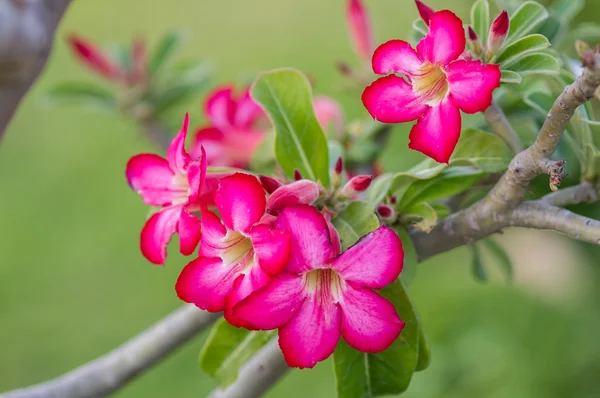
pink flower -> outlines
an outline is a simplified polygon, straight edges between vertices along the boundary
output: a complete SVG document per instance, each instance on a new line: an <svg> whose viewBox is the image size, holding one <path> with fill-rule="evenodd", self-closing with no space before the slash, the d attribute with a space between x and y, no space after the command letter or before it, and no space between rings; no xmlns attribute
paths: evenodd
<svg viewBox="0 0 600 398"><path fill-rule="evenodd" d="M498 65L485 65L477 61L466 61L459 58L465 49L466 38L461 20L454 14L446 9L431 15L429 32L418 44L415 51L407 42L399 40L391 40L378 47L373 56L373 71L378 74L390 74L377 80L365 89L362 98L365 107L375 119L385 123L398 123L418 120L411 130L409 147L425 154L439 162L448 162L459 138L461 127L461 119L460 110L466 113L483 112L491 103L493 90L499 86L501 74ZM406 75L407 80L394 74L395 73Z"/></svg>
<svg viewBox="0 0 600 398"><path fill-rule="evenodd" d="M91 42L86 40L75 34L71 34L66 38L72 50L80 61L82 63L97 73L109 80L116 81L120 79L120 68L104 51L97 47Z"/></svg>
<svg viewBox="0 0 600 398"><path fill-rule="evenodd" d="M366 64L368 64L374 49L374 43L370 19L368 14L361 0L348 0L347 5L347 22L355 52L361 60Z"/></svg>
<svg viewBox="0 0 600 398"><path fill-rule="evenodd" d="M141 232L141 252L151 263L163 265L166 257L166 247L174 233L178 232L180 240L180 250L183 255L191 255L200 241L200 222L198 218L190 213L200 209L200 193L204 183L206 168L206 158L203 154L199 160L192 160L185 150L184 146L189 124L189 117L186 113L182 128L169 146L166 159L154 154L142 154L132 157L127 164L126 175L130 186L141 195L145 203L152 206L162 206L160 210L149 218Z"/></svg>
<svg viewBox="0 0 600 398"><path fill-rule="evenodd" d="M266 134L266 130L258 128L257 124L260 120L265 118L263 111L251 98L248 89L244 90L239 97L234 96L233 86L226 86L217 89L209 96L205 104L205 113L209 121L209 125L202 127L196 131L193 147L191 151L192 155L198 155L201 145L205 147L208 155L208 165L215 166L226 166L242 168L247 167L256 149Z"/></svg>
<svg viewBox="0 0 600 398"><path fill-rule="evenodd" d="M257 178L248 174L237 173L220 180L220 184L215 196L216 206L222 217L222 222L213 212L202 210L202 224L203 234L200 246L200 257L187 265L180 274L176 286L177 294L182 300L212 312L225 310L225 318L234 325L243 327L244 323L232 316L231 311L233 305L270 281L272 276L278 274L288 261L290 253L290 240L289 233L278 228L272 228L273 216L265 215L266 203L265 192Z"/></svg>
<svg viewBox="0 0 600 398"><path fill-rule="evenodd" d="M278 275L268 284L237 304L234 309L234 314L247 322L250 328L264 330L279 328L279 343L288 365L301 368L312 367L332 354L341 336L354 348L364 352L379 352L385 350L398 336L404 325L392 304L371 289L381 289L395 280L402 269L403 253L401 241L392 230L384 226L366 235L353 246L340 255L335 231L318 210L311 206L299 205L285 208L275 222L275 227L289 231L292 238L290 259L283 272Z"/></svg>

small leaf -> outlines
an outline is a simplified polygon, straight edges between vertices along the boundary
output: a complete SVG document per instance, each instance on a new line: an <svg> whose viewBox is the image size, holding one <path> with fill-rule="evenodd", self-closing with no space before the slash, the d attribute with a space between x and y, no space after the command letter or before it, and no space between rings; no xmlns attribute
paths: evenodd
<svg viewBox="0 0 600 398"><path fill-rule="evenodd" d="M428 234L437 224L438 218L437 214L432 206L425 202L421 202L410 206L403 211L402 216L412 220L416 219L412 224L414 227Z"/></svg>
<svg viewBox="0 0 600 398"><path fill-rule="evenodd" d="M276 133L275 150L277 159L283 170L291 177L297 168L303 176L314 181L320 181L326 187L329 183L329 162L327 141L324 133L315 116L312 101L312 94L310 84L307 78L297 70L286 68L263 73L258 76L251 88L251 96L265 111L269 116L275 127Z"/></svg>
<svg viewBox="0 0 600 398"><path fill-rule="evenodd" d="M542 116L545 118L550 110L553 104L554 100L551 95L547 93L539 91L529 91L524 94L523 101Z"/></svg>
<svg viewBox="0 0 600 398"><path fill-rule="evenodd" d="M404 261L402 271L400 275L400 279L405 286L409 286L416 276L418 260L417 259L417 254L411 238L406 229L402 226L397 225L392 228L401 240L404 253Z"/></svg>
<svg viewBox="0 0 600 398"><path fill-rule="evenodd" d="M512 152L501 138L496 135L480 130L471 128L462 131L459 141L449 162L449 166L471 165L476 167L483 171L490 173L504 171L507 167L512 158Z"/></svg>
<svg viewBox="0 0 600 398"><path fill-rule="evenodd" d="M185 101L198 92L206 88L209 80L203 80L193 83L191 83L186 81L174 83L164 90L153 94L154 101L153 99L154 110L157 115L168 110L170 108Z"/></svg>
<svg viewBox="0 0 600 398"><path fill-rule="evenodd" d="M374 207L367 202L359 201L352 202L335 217L332 221L340 237L343 251L345 250L356 242L363 236L379 227L379 221L374 212Z"/></svg>
<svg viewBox="0 0 600 398"><path fill-rule="evenodd" d="M513 278L513 271L512 262L505 250L492 239L489 238L482 241L482 243L490 252L496 259L500 265L506 278L507 282L511 282Z"/></svg>
<svg viewBox="0 0 600 398"><path fill-rule="evenodd" d="M424 370L429 366L431 361L430 348L423 329L421 325L419 325L419 337L418 356L418 360L417 365L415 371L420 371Z"/></svg>
<svg viewBox="0 0 600 398"><path fill-rule="evenodd" d="M412 26L413 30L421 34L422 36L423 37L427 35L429 28L421 18L418 18L413 21Z"/></svg>
<svg viewBox="0 0 600 398"><path fill-rule="evenodd" d="M385 173L376 177L371 184L367 192L366 197L367 202L368 202L374 206L382 202L385 198L390 188L391 182L395 175L391 173Z"/></svg>
<svg viewBox="0 0 600 398"><path fill-rule="evenodd" d="M517 60L510 66L510 70L517 72L522 76L533 74L558 75L560 72L560 65L556 58L548 54L537 52L539 53L530 53Z"/></svg>
<svg viewBox="0 0 600 398"><path fill-rule="evenodd" d="M431 206L435 211L437 214L439 219L444 218L450 215L451 213L451 209L447 206L441 203L435 203L431 204Z"/></svg>
<svg viewBox="0 0 600 398"><path fill-rule="evenodd" d="M156 47L152 55L149 66L149 72L152 74L156 73L166 62L170 56L174 53L181 43L182 41L182 36L180 32L175 31L171 31L164 35Z"/></svg>
<svg viewBox="0 0 600 398"><path fill-rule="evenodd" d="M521 76L517 73L512 71L506 70L501 70L501 83L512 84L519 84L523 81L522 80Z"/></svg>
<svg viewBox="0 0 600 398"><path fill-rule="evenodd" d="M568 23L564 20L556 16L551 14L541 25L537 30L538 33L546 37L552 44L556 46L560 44L566 33L568 29Z"/></svg>
<svg viewBox="0 0 600 398"><path fill-rule="evenodd" d="M363 353L353 349L343 341L338 344L333 357L336 382L337 398L354 398L377 397L384 395L399 394L405 391L408 387L413 374L417 367L418 359L419 331L419 320L412 303L407 295L404 287L400 281L396 281L380 291L382 295L392 302L401 318L406 324L400 335L389 348L380 353L372 354Z"/></svg>
<svg viewBox="0 0 600 398"><path fill-rule="evenodd" d="M203 370L214 378L222 388L226 387L235 381L241 366L245 364L248 359L263 347L276 335L276 331L265 331L256 332L232 326L223 319L220 319L213 327L210 334L201 351L200 356L200 365Z"/></svg>
<svg viewBox="0 0 600 398"><path fill-rule="evenodd" d="M540 24L549 16L549 14L545 7L538 3L533 1L525 1L510 17L510 25L508 35L506 41L507 44L519 39L535 29Z"/></svg>
<svg viewBox="0 0 600 398"><path fill-rule="evenodd" d="M472 253L472 272L474 277L478 280L482 282L487 282L488 278L487 273L481 260L481 255L480 250L476 243L471 245Z"/></svg>
<svg viewBox="0 0 600 398"><path fill-rule="evenodd" d="M486 43L490 27L490 13L489 4L487 0L477 0L473 5L470 12L471 22L471 26L475 31L480 39L481 43Z"/></svg>
<svg viewBox="0 0 600 398"><path fill-rule="evenodd" d="M502 69L507 69L513 64L525 55L534 52L542 50L550 47L550 43L545 36L538 34L531 34L533 35L526 36L505 47L502 51L493 61L495 63L499 63Z"/></svg>
<svg viewBox="0 0 600 398"><path fill-rule="evenodd" d="M115 111L117 108L117 100L114 94L109 90L91 83L79 82L68 82L58 84L50 89L46 93L46 98L53 103L61 102L62 103L87 103L108 110Z"/></svg>

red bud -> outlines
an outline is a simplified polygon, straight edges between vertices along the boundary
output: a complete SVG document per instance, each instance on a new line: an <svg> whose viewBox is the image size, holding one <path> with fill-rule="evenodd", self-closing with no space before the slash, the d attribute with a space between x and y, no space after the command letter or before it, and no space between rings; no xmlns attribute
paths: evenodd
<svg viewBox="0 0 600 398"><path fill-rule="evenodd" d="M275 190L281 186L282 184L274 178L262 175L261 176L260 174L259 179L263 187L268 194L272 194Z"/></svg>
<svg viewBox="0 0 600 398"><path fill-rule="evenodd" d="M476 57L478 57L482 54L483 50L481 42L477 34L471 26L468 26L468 40L473 53Z"/></svg>
<svg viewBox="0 0 600 398"><path fill-rule="evenodd" d="M379 204L377 207L377 212L381 218L386 219L391 219L394 217L395 213L394 209L391 207L387 205L383 204Z"/></svg>
<svg viewBox="0 0 600 398"><path fill-rule="evenodd" d="M332 179L331 184L334 190L338 189L341 186L343 169L343 160L342 156L339 156L335 164L334 169L332 175Z"/></svg>
<svg viewBox="0 0 600 398"><path fill-rule="evenodd" d="M348 198L352 198L356 196L360 193L366 191L369 187L372 181L373 177L370 175L360 175L354 177L344 186L340 192L341 196Z"/></svg>
<svg viewBox="0 0 600 398"><path fill-rule="evenodd" d="M490 28L488 41L487 44L487 50L488 58L496 54L503 44L507 36L509 30L510 22L508 14L506 10L503 10L494 20Z"/></svg>
<svg viewBox="0 0 600 398"><path fill-rule="evenodd" d="M99 48L92 43L74 34L68 36L67 40L79 60L91 69L110 80L118 80L120 73L118 66Z"/></svg>
<svg viewBox="0 0 600 398"><path fill-rule="evenodd" d="M303 179L303 178L299 170L298 169L294 169L294 180L297 181Z"/></svg>
<svg viewBox="0 0 600 398"><path fill-rule="evenodd" d="M342 174L343 170L343 160L342 156L339 156L335 164L334 168L334 172L337 174Z"/></svg>
<svg viewBox="0 0 600 398"><path fill-rule="evenodd" d="M429 27L431 18L435 12L435 10L431 7L427 5L420 0L415 0L416 5L420 16L423 20L428 27Z"/></svg>

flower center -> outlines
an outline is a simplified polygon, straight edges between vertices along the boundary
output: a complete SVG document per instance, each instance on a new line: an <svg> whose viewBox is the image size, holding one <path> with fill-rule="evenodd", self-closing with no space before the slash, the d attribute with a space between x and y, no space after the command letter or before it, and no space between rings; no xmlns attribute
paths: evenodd
<svg viewBox="0 0 600 398"><path fill-rule="evenodd" d="M321 304L327 304L336 303L340 301L342 297L342 293L345 288L345 281L340 277L336 271L331 268L323 268L310 271L304 275L305 291L309 294L316 295L317 301Z"/></svg>
<svg viewBox="0 0 600 398"><path fill-rule="evenodd" d="M446 96L448 94L449 88L446 74L439 65L429 63L425 62L419 69L419 73L413 76L412 86L413 88L413 92L422 98L424 103L431 106L434 106L440 103Z"/></svg>
<svg viewBox="0 0 600 398"><path fill-rule="evenodd" d="M241 233L236 231L228 230L222 241L224 250L223 248L221 255L222 260L225 266L232 267L237 266L235 272L243 272L251 268L254 263L254 249L250 238Z"/></svg>
<svg viewBox="0 0 600 398"><path fill-rule="evenodd" d="M188 198L191 192L191 188L190 187L186 173L176 172L172 179L171 183L174 190L179 193L175 199L173 199L172 204L177 205L182 204L188 201Z"/></svg>

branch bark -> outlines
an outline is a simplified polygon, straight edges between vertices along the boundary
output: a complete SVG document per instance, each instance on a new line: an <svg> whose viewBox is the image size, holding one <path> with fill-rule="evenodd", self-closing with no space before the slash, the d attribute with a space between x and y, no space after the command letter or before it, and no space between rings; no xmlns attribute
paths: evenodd
<svg viewBox="0 0 600 398"><path fill-rule="evenodd" d="M221 313L208 313L190 305L185 305L154 325L150 328L109 353L70 372L53 380L29 387L0 394L0 398L88 398L105 396L117 390L133 378L154 365L220 317Z"/></svg>
<svg viewBox="0 0 600 398"><path fill-rule="evenodd" d="M0 141L3 137L7 127L22 99L35 81L43 69L50 53L56 28L72 0L45 0L41 1L23 0L0 0Z"/></svg>

